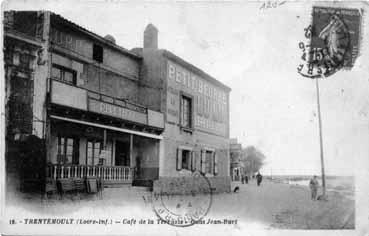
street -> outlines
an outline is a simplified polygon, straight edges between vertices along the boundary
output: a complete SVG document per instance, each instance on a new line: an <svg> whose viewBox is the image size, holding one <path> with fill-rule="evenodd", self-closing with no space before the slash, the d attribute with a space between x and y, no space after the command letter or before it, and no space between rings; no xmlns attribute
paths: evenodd
<svg viewBox="0 0 369 236"><path fill-rule="evenodd" d="M215 227L227 228L228 227L266 229L354 229L354 201L344 197L341 193L328 192L329 201L311 201L310 193L306 187L277 183L265 179L258 188L254 179L247 184L236 183L241 188L238 193L230 193L214 194L212 204L208 213L196 228L201 227L209 222L234 222L230 224L214 224ZM113 219L113 220L150 218L156 222L157 218L153 211L150 199L151 193L142 188L128 187L124 188L108 188L104 190L103 199L93 196L83 195L81 199L74 195L68 196L60 200L56 196L46 201L41 201L36 198L30 197L20 205L15 202L7 207L10 216L21 207L25 213L23 217L29 216L34 218L36 214L51 216L56 214L65 217L79 217L88 219L90 214L97 215L102 219Z"/></svg>

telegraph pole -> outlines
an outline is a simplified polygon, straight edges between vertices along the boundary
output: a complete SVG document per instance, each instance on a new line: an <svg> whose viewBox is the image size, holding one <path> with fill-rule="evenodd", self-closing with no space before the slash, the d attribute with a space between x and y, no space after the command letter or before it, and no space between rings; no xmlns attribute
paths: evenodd
<svg viewBox="0 0 369 236"><path fill-rule="evenodd" d="M316 82L317 98L317 107L318 115L319 131L320 149L321 168L322 181L323 197L325 200L326 196L326 183L325 179L324 160L323 144L322 131L322 125L320 107L320 101L319 88L319 84L318 82L319 78L315 78Z"/></svg>

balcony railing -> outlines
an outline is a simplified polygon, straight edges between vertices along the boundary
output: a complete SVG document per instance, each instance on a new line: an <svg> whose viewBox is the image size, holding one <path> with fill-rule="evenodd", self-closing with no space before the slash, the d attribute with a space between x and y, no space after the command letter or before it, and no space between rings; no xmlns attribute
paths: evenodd
<svg viewBox="0 0 369 236"><path fill-rule="evenodd" d="M49 164L47 168L47 177L52 179L67 178L75 178L96 177L104 179L102 180L131 181L133 178L133 170L131 167L121 166L101 166L79 165L67 165L53 164Z"/></svg>
<svg viewBox="0 0 369 236"><path fill-rule="evenodd" d="M149 109L146 107L136 103L120 98L113 97L108 95L95 92L88 89L70 84L54 79L50 79L51 103L57 104L81 110L88 111L105 115L120 119L126 120L137 123L163 129L164 127L164 117L163 113Z"/></svg>
<svg viewBox="0 0 369 236"><path fill-rule="evenodd" d="M90 99L91 98L98 100L102 102L106 102L112 104L129 109L135 111L147 114L147 109L146 107L136 103L129 101L126 99L117 98L107 95L106 95L89 90L85 89L87 90L87 95Z"/></svg>

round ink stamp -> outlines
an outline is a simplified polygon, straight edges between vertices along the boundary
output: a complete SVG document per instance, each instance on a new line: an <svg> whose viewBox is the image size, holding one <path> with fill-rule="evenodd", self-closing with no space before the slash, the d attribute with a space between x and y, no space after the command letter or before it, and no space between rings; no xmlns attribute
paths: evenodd
<svg viewBox="0 0 369 236"><path fill-rule="evenodd" d="M187 177L183 178L176 178L176 182L175 184L177 188L188 188L188 191L181 193L172 190L173 190L173 183L170 184L171 186L164 187L158 191L152 193L152 209L159 219L159 222L178 227L185 227L193 225L201 221L208 213L211 207L212 201L212 189L209 181L205 176L198 172L194 172L191 178Z"/></svg>

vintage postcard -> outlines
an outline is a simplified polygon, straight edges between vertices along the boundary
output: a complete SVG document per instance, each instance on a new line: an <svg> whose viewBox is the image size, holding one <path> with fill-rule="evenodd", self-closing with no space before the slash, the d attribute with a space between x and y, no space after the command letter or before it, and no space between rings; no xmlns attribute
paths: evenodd
<svg viewBox="0 0 369 236"><path fill-rule="evenodd" d="M8 0L1 3L1 134L1 211L0 234L5 235L322 235L350 235L369 236L369 5L367 1L210 1L44 0Z"/></svg>

